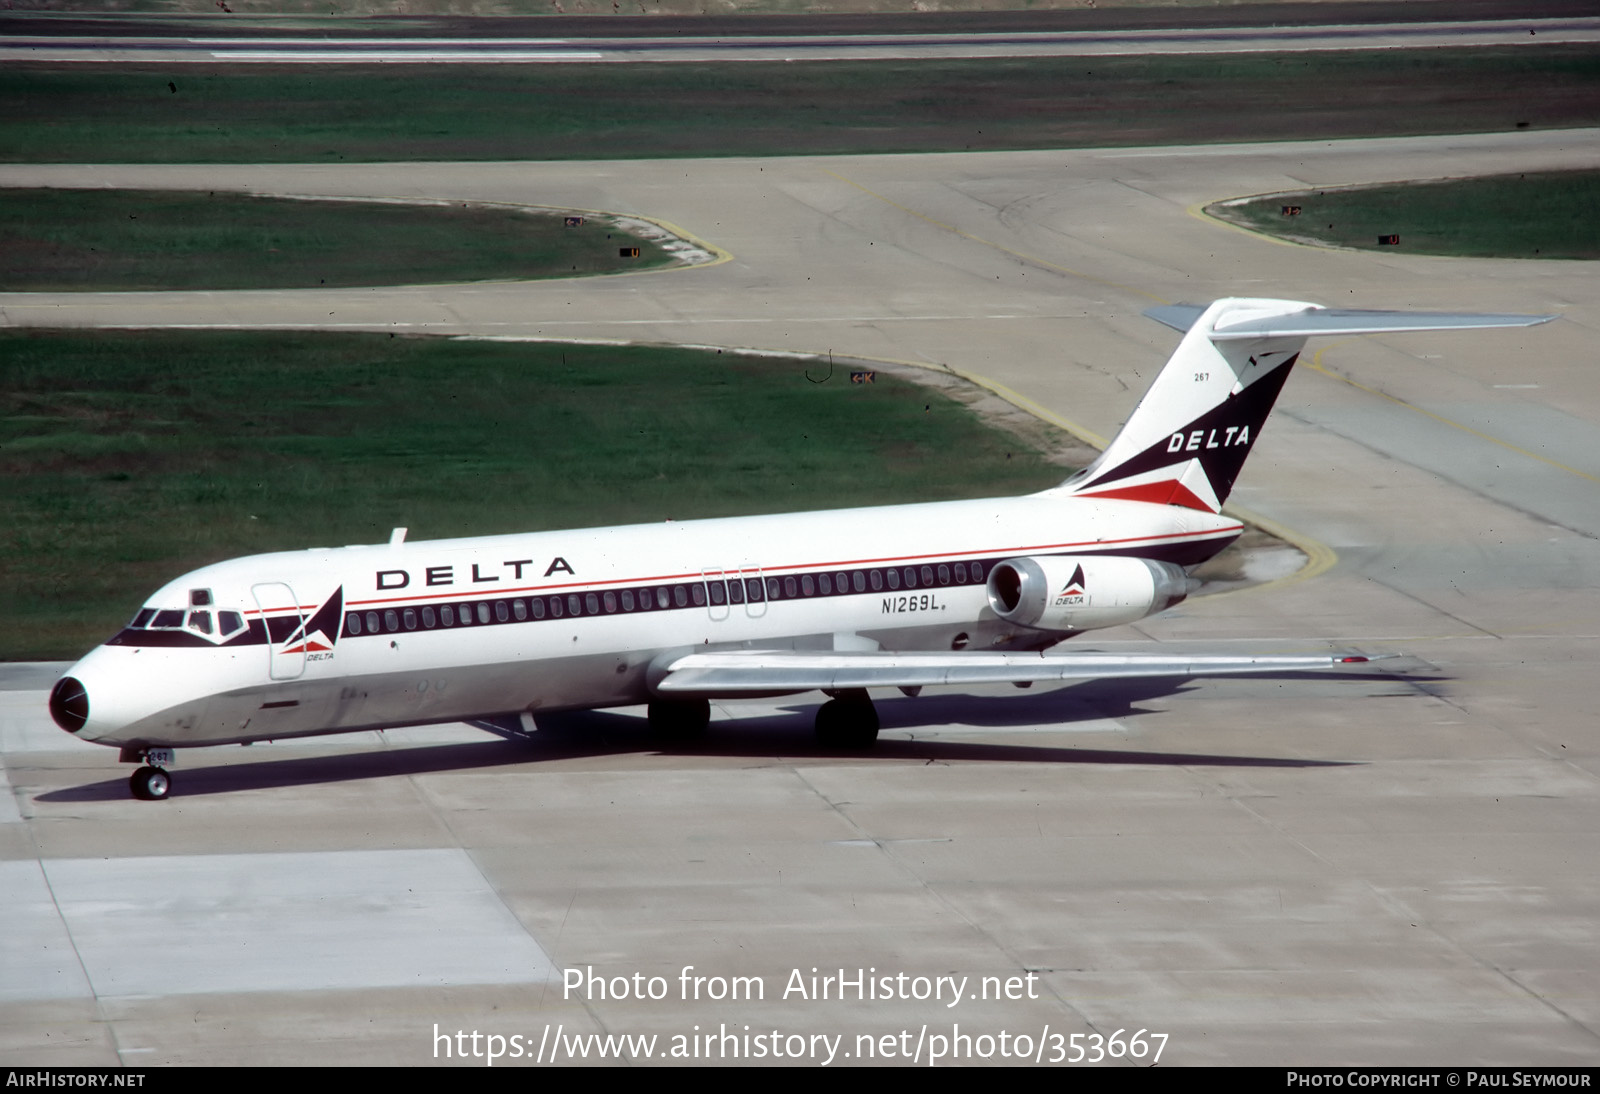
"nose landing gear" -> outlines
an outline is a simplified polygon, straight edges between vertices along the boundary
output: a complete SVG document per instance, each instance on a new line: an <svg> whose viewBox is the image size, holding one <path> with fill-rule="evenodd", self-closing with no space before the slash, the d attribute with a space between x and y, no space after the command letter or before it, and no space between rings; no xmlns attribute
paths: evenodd
<svg viewBox="0 0 1600 1094"><path fill-rule="evenodd" d="M167 769L175 765L175 750L170 748L145 748L123 747L120 757L122 762L135 762L144 764L134 772L129 781L130 790L135 799L150 801L166 800L170 793L173 779Z"/></svg>
<svg viewBox="0 0 1600 1094"><path fill-rule="evenodd" d="M162 768L146 765L136 770L130 779L130 786L133 796L140 800L163 800L168 797L171 787L171 776Z"/></svg>

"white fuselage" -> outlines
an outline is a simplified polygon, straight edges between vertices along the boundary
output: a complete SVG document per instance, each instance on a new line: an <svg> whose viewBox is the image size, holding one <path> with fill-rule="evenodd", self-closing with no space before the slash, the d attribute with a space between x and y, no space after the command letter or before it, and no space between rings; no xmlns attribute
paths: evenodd
<svg viewBox="0 0 1600 1094"><path fill-rule="evenodd" d="M1041 648L1064 636L1009 624L992 611L983 580L994 563L1018 556L1128 554L1189 565L1215 554L1242 530L1233 518L1185 507L1048 495L300 551L247 557L198 569L158 591L132 626L69 670L87 696L87 716L77 737L130 748L207 745L537 711L627 705L651 699L651 665L664 655L712 649L851 649L920 650ZM206 612L205 632L195 626L195 610Z"/></svg>

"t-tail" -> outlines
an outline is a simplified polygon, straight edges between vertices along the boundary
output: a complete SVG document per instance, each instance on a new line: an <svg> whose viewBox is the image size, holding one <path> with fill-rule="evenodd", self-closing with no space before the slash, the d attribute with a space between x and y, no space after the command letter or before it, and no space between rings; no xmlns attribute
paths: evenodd
<svg viewBox="0 0 1600 1094"><path fill-rule="evenodd" d="M1123 428L1094 463L1050 493L1066 496L1122 499L1181 506L1215 513L1221 510L1307 338L1320 336L1528 326L1548 321L1555 316L1424 312L1410 313L1326 308L1310 303L1266 299L1227 298L1205 307L1176 305L1151 308L1144 314L1184 333L1181 343Z"/></svg>

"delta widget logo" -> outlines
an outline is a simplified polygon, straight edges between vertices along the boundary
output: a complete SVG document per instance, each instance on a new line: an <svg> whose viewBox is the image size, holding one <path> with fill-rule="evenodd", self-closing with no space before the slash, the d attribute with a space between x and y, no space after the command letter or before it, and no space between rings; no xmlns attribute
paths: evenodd
<svg viewBox="0 0 1600 1094"><path fill-rule="evenodd" d="M284 654L328 652L336 644L342 620L342 586L340 586L326 603L307 619L289 636L279 653Z"/></svg>
<svg viewBox="0 0 1600 1094"><path fill-rule="evenodd" d="M1055 596L1054 601L1055 607L1084 607L1088 605L1089 601L1082 565L1078 564L1071 577L1061 590Z"/></svg>

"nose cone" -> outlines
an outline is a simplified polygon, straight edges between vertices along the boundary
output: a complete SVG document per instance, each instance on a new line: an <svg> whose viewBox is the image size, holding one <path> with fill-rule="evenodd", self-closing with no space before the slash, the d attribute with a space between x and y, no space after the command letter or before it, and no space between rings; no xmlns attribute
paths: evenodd
<svg viewBox="0 0 1600 1094"><path fill-rule="evenodd" d="M65 731L75 734L81 730L88 720L90 709L87 690L79 680L71 676L65 676L56 683L50 694L48 708L53 720Z"/></svg>

